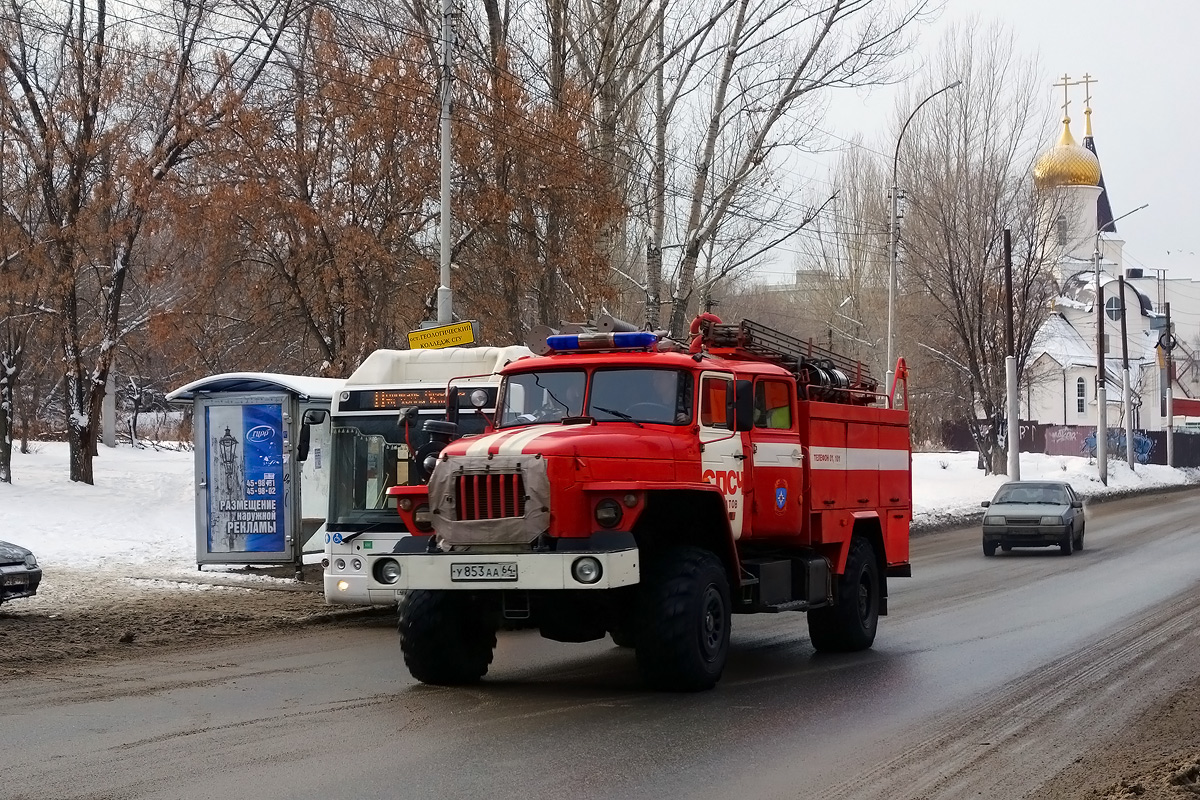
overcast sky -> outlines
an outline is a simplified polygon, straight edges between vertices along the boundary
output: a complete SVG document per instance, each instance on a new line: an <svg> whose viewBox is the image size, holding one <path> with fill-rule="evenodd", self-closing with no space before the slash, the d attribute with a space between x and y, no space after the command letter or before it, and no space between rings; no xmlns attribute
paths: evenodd
<svg viewBox="0 0 1200 800"><path fill-rule="evenodd" d="M1196 121L1200 114L1200 56L1197 52L1200 29L1200 3L1195 0L947 0L939 20L921 30L916 60L933 53L947 25L978 16L982 22L1001 21L1012 28L1020 44L1039 57L1045 84L1044 102L1051 111L1061 106L1062 90L1052 86L1064 72L1076 80L1086 72L1099 80L1092 87L1093 131L1114 214L1119 216L1146 203L1150 206L1117 223L1120 236L1125 239L1126 267L1168 268L1168 277L1200 277L1200 182ZM861 133L868 142L878 142L892 119L894 90L882 89L864 98L843 97L831 107L826 123L840 137ZM1083 86L1072 88L1072 131L1080 142L1083 135ZM778 274L764 276L783 280L788 267L778 262L766 268Z"/></svg>

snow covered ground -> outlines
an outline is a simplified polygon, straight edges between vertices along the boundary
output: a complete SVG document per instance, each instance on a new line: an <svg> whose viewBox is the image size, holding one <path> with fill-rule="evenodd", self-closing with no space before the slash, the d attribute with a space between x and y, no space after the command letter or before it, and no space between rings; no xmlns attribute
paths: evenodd
<svg viewBox="0 0 1200 800"><path fill-rule="evenodd" d="M90 486L69 482L66 443L35 443L29 456L14 452L13 485L0 484L0 538L32 549L46 570L88 575L156 577L185 587L197 574L195 551L194 459L191 451L101 447L94 464L96 485ZM977 456L973 453L914 453L914 530L926 529L976 518L983 500L991 498L1006 476L985 476L976 468ZM1095 464L1084 458L1022 454L1022 479L1066 480L1087 497L1200 482L1199 472L1147 464L1133 473L1121 462L1111 462L1108 487L1100 485ZM276 579L239 573L228 578L249 581L272 581Z"/></svg>

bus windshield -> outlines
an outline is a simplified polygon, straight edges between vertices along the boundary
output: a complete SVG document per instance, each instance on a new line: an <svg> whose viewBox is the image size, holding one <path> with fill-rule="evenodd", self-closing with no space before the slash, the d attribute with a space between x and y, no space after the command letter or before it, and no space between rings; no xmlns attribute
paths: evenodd
<svg viewBox="0 0 1200 800"><path fill-rule="evenodd" d="M408 426L399 422L397 414L337 417L333 420L331 445L330 510L327 528L339 531L361 530L369 526L380 529L404 530L393 498L387 496L390 486L420 483L412 463L418 449L428 442L430 436L421 429L425 420L444 419L443 413L421 412ZM459 435L482 433L487 420L480 414L462 413L459 419Z"/></svg>

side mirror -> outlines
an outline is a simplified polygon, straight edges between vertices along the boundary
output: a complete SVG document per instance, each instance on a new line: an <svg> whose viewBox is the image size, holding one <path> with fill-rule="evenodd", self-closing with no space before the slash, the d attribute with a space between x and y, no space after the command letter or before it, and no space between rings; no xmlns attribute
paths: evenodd
<svg viewBox="0 0 1200 800"><path fill-rule="evenodd" d="M981 502L981 507L987 508L991 505L991 501L986 500Z"/></svg>
<svg viewBox="0 0 1200 800"><path fill-rule="evenodd" d="M740 431L753 429L753 417L754 413L753 402L753 385L751 380L736 380L734 404L734 429Z"/></svg>
<svg viewBox="0 0 1200 800"><path fill-rule="evenodd" d="M1083 502L1079 500L1075 500L1071 502L1072 508L1081 509L1083 506Z"/></svg>
<svg viewBox="0 0 1200 800"><path fill-rule="evenodd" d="M311 432L311 425L324 422L328 412L318 409L309 409L304 411L298 440L296 458L297 462L302 463L306 461L310 450Z"/></svg>

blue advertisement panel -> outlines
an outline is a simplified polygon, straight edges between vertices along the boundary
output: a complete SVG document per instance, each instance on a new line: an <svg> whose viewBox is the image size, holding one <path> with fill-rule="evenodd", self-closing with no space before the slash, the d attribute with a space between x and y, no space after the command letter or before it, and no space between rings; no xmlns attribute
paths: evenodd
<svg viewBox="0 0 1200 800"><path fill-rule="evenodd" d="M209 553L271 553L285 551L285 475L284 452L285 432L282 405L269 403L249 405L207 406L206 413L208 512L207 548Z"/></svg>

